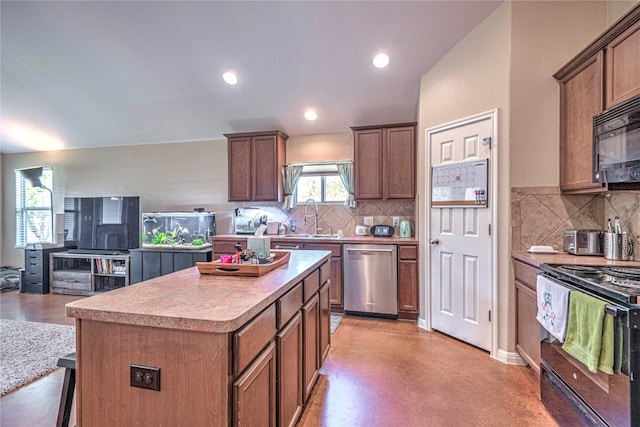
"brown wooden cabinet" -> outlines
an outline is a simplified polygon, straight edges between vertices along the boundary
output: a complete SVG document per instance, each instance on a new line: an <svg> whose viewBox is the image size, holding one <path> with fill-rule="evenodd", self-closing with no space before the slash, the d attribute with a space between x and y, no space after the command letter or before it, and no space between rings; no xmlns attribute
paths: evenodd
<svg viewBox="0 0 640 427"><path fill-rule="evenodd" d="M415 195L416 168L415 151L415 129L416 123L403 123L398 124L352 127L354 134L354 169L355 199L360 200L414 199Z"/></svg>
<svg viewBox="0 0 640 427"><path fill-rule="evenodd" d="M319 364L321 367L328 354L330 349L330 318L331 314L330 297L330 290L331 284L328 280L324 285L322 285L318 293L319 299L319 346L318 350Z"/></svg>
<svg viewBox="0 0 640 427"><path fill-rule="evenodd" d="M228 186L229 192L228 201L281 201L283 192L282 169L286 163L285 143L289 136L279 131L267 131L245 133L225 134L228 140Z"/></svg>
<svg viewBox="0 0 640 427"><path fill-rule="evenodd" d="M605 71L606 89L605 108L609 108L621 102L640 94L640 20L633 25L610 42L605 48L605 60L606 66Z"/></svg>
<svg viewBox="0 0 640 427"><path fill-rule="evenodd" d="M611 107L640 93L640 14L640 3L614 24L558 71L554 75L560 86L560 188L563 193L583 193L602 192L612 188L592 181L593 171L593 116L600 113L606 108Z"/></svg>
<svg viewBox="0 0 640 427"><path fill-rule="evenodd" d="M537 311L536 276L540 270L532 266L514 259L515 282L516 292L516 349L521 356L533 369L538 376L540 373L540 347L541 327L536 318Z"/></svg>
<svg viewBox="0 0 640 427"><path fill-rule="evenodd" d="M342 259L342 244L309 243L304 243L303 249L314 250L328 250L332 252L330 263L330 278L331 282L330 293L330 300L331 308L337 311L342 311L343 307L343 282Z"/></svg>
<svg viewBox="0 0 640 427"><path fill-rule="evenodd" d="M571 72L559 80L560 86L560 190L566 192L603 191L603 184L592 182L593 170L592 147L593 123L592 117L603 110L602 90L603 84L603 52L598 52Z"/></svg>
<svg viewBox="0 0 640 427"><path fill-rule="evenodd" d="M276 358L275 343L272 342L247 369L242 376L233 383L233 426L276 426Z"/></svg>
<svg viewBox="0 0 640 427"><path fill-rule="evenodd" d="M303 340L302 317L298 307L298 311L285 327L276 336L277 351L278 405L278 426L294 426L302 412L304 404L303 397ZM300 297L301 304L301 288L298 288Z"/></svg>
<svg viewBox="0 0 640 427"><path fill-rule="evenodd" d="M316 292L302 308L303 338L303 401L307 401L319 374L319 359L318 355L319 349L319 299Z"/></svg>
<svg viewBox="0 0 640 427"><path fill-rule="evenodd" d="M416 320L419 314L418 267L417 256L418 248L414 245L398 245L398 317L400 318Z"/></svg>

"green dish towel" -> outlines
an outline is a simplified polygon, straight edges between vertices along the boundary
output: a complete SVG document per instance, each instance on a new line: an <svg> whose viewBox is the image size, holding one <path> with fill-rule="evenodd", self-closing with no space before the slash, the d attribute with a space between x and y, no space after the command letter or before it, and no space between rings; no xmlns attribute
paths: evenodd
<svg viewBox="0 0 640 427"><path fill-rule="evenodd" d="M601 364L607 371L612 372L613 364L613 349L614 345L613 334L613 317L607 319L605 333L605 314L606 302L577 291L572 291L569 300L569 309L566 339L562 347L565 351L586 365L590 371L596 373L598 368ZM606 335L604 341L602 335Z"/></svg>

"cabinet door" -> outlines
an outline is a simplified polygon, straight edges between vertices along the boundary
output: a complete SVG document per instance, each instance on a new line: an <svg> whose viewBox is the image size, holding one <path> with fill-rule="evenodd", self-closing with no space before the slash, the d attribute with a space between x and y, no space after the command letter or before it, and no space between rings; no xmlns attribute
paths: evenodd
<svg viewBox="0 0 640 427"><path fill-rule="evenodd" d="M416 260L400 260L398 264L398 312L406 312L414 314L418 314L418 268Z"/></svg>
<svg viewBox="0 0 640 427"><path fill-rule="evenodd" d="M281 332L276 335L277 354L278 402L278 426L294 426L302 411L303 407L303 362L302 364L303 348L302 317L299 310L297 313Z"/></svg>
<svg viewBox="0 0 640 427"><path fill-rule="evenodd" d="M229 192L228 197L229 201L247 201L251 200L251 137L234 137L228 139L228 186Z"/></svg>
<svg viewBox="0 0 640 427"><path fill-rule="evenodd" d="M319 367L321 367L330 349L330 289L333 283L329 282L321 287L318 293L319 299L319 344L318 353Z"/></svg>
<svg viewBox="0 0 640 427"><path fill-rule="evenodd" d="M276 426L276 357L275 344L272 342L256 359L247 369L245 373L233 384L233 412L234 426Z"/></svg>
<svg viewBox="0 0 640 427"><path fill-rule="evenodd" d="M412 125L407 127L388 128L385 135L384 178L383 176L385 198L390 199L413 199L415 196L415 129Z"/></svg>
<svg viewBox="0 0 640 427"><path fill-rule="evenodd" d="M606 66L606 108L609 108L623 101L640 94L640 21L637 21L633 26L610 42L605 48Z"/></svg>
<svg viewBox="0 0 640 427"><path fill-rule="evenodd" d="M536 318L537 310L537 301L536 292L520 282L516 281L516 308L517 312L516 349L525 361L531 365L535 372L539 375L540 371L540 325Z"/></svg>
<svg viewBox="0 0 640 427"><path fill-rule="evenodd" d="M279 177L281 173L278 167L278 153L277 136L257 136L252 138L252 183L253 189L252 200L259 201L275 201L279 200Z"/></svg>
<svg viewBox="0 0 640 427"><path fill-rule="evenodd" d="M383 199L383 194L382 182L383 166L382 158L383 148L383 129L371 129L369 130L360 130L354 131L354 152L355 198L359 200L368 199Z"/></svg>
<svg viewBox="0 0 640 427"><path fill-rule="evenodd" d="M319 367L318 353L319 337L319 299L317 293L308 303L304 305L302 309L303 323L303 365L304 401L306 402L318 377Z"/></svg>
<svg viewBox="0 0 640 427"><path fill-rule="evenodd" d="M560 189L564 192L602 191L602 184L592 182L592 173L593 169L592 152L593 116L601 112L603 105L602 97L603 89L603 55L601 51L592 57L560 82Z"/></svg>
<svg viewBox="0 0 640 427"><path fill-rule="evenodd" d="M161 275L161 252L157 251L142 251L142 279L143 281L158 277Z"/></svg>
<svg viewBox="0 0 640 427"><path fill-rule="evenodd" d="M330 299L331 306L342 309L344 304L343 301L343 281L342 262L342 258L330 258L331 276Z"/></svg>

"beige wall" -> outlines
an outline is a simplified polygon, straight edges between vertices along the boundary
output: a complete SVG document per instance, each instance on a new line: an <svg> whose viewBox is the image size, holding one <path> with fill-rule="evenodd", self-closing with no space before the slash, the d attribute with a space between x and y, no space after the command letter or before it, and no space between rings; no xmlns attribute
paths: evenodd
<svg viewBox="0 0 640 427"><path fill-rule="evenodd" d="M297 162L314 161L353 160L354 150L353 135L351 131L346 133L322 134L315 135L293 136L287 140L286 149L287 163Z"/></svg>
<svg viewBox="0 0 640 427"><path fill-rule="evenodd" d="M508 127L510 111L509 89L511 12L512 3L506 2L497 9L439 62L421 78L418 133L419 137L419 202L416 207L418 212L422 255L427 253L427 235L425 215L428 211L426 202L428 198L424 182L428 167L425 161L425 131L432 127L497 108L499 109L499 126L496 144L494 149L498 151L499 166L498 179L501 194L509 188L508 163ZM428 278L428 259L422 256L420 273L421 289L421 318L427 315L424 295ZM501 205L495 207L503 223L508 221L508 212ZM501 328L500 336L507 336L508 329L503 314L499 316ZM501 257L506 257L508 245L503 243L506 237L501 232L500 239ZM507 299L505 287L501 286L498 298L501 303Z"/></svg>
<svg viewBox="0 0 640 427"><path fill-rule="evenodd" d="M2 156L3 203L2 220L2 254L0 264L5 265L20 266L24 265L23 250L15 248L15 198L14 169L43 165L51 165L54 171L54 212L61 215L64 197L112 195L137 195L141 197L141 211L191 210L196 207L202 207L208 210L220 210L223 217L227 209L227 158L226 141L218 141L148 145L92 149L67 150L19 154L6 154Z"/></svg>
<svg viewBox="0 0 640 427"><path fill-rule="evenodd" d="M634 1L607 1L607 25L611 25L623 15L631 9L639 1L632 0Z"/></svg>
<svg viewBox="0 0 640 427"><path fill-rule="evenodd" d="M558 185L558 87L552 75L607 27L608 11L606 2L555 2L520 1L504 3L421 78L419 110L420 159L424 159L425 129L496 108L499 112L499 128L497 138L498 170L497 232L498 249L497 342L499 351L513 352L515 348L515 314L510 255L511 248L510 223L511 185L520 187ZM426 200L424 177L426 166L422 162L419 192L419 200ZM424 206L419 202L416 207L421 229L425 224ZM421 269L421 293L425 288L425 265ZM424 246L426 233L421 232L422 250Z"/></svg>

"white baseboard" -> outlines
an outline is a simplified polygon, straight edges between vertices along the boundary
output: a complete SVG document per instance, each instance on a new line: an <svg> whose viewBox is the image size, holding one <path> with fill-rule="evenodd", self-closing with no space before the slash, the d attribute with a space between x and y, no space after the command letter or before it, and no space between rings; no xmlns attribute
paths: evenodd
<svg viewBox="0 0 640 427"><path fill-rule="evenodd" d="M501 349L500 348L494 358L502 362L507 364L514 365L526 366L527 364L521 357L518 352L509 352Z"/></svg>
<svg viewBox="0 0 640 427"><path fill-rule="evenodd" d="M419 316L417 326L425 330L429 331L431 330L428 326L426 319L420 318Z"/></svg>

